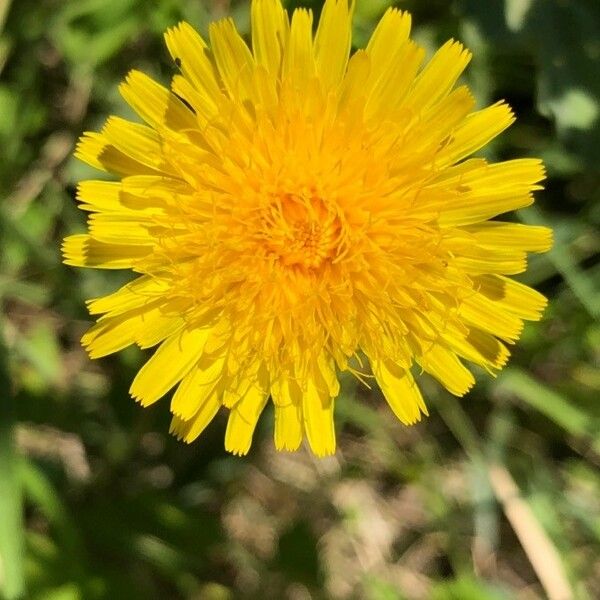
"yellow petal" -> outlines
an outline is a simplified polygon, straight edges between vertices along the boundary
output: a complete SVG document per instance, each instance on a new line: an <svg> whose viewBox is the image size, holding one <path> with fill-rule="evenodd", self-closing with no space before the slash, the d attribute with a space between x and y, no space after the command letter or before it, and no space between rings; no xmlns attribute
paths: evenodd
<svg viewBox="0 0 600 600"><path fill-rule="evenodd" d="M340 391L340 385L337 376L334 362L332 358L327 356L326 352L321 352L317 359L317 369L331 397L337 397Z"/></svg>
<svg viewBox="0 0 600 600"><path fill-rule="evenodd" d="M209 28L212 49L221 78L231 97L242 101L253 98L252 73L254 66L254 60L252 54L246 44L237 31L233 20L229 18L211 24Z"/></svg>
<svg viewBox="0 0 600 600"><path fill-rule="evenodd" d="M85 132L79 140L76 147L75 154L76 157L91 166L100 170L110 172L120 176L124 176L138 174L157 174L156 170L137 161L114 147L103 134L92 132Z"/></svg>
<svg viewBox="0 0 600 600"><path fill-rule="evenodd" d="M154 329L157 321L164 320L173 326L178 324L180 320L164 314L162 307L163 301L147 299L146 302L134 309L114 315L107 315L101 318L82 338L82 344L88 351L91 358L100 358L137 342L139 335L147 329Z"/></svg>
<svg viewBox="0 0 600 600"><path fill-rule="evenodd" d="M512 111L508 105L502 102L498 103L469 115L460 126L456 128L448 142L441 147L437 155L436 160L438 167L453 164L479 150L512 124L515 120Z"/></svg>
<svg viewBox="0 0 600 600"><path fill-rule="evenodd" d="M154 129L113 116L108 119L102 130L102 135L104 135L111 145L138 162L155 170L166 174L177 175L177 171L165 161L160 137Z"/></svg>
<svg viewBox="0 0 600 600"><path fill-rule="evenodd" d="M425 133L428 143L432 140L436 141L436 152L440 147L444 147L453 139L453 133L471 112L476 102L467 86L459 86L444 97L440 99L438 103L422 111L418 118L422 127L415 130ZM438 158L437 154L435 159L437 167ZM441 170L442 177L445 171Z"/></svg>
<svg viewBox="0 0 600 600"><path fill-rule="evenodd" d="M453 265L461 269L470 274L481 274L490 273L512 275L524 272L527 266L526 254L509 248L505 249L491 249L474 245L469 248L464 250L452 260Z"/></svg>
<svg viewBox="0 0 600 600"><path fill-rule="evenodd" d="M98 180L90 180L79 182L77 190L77 198L80 203L80 209L99 212L115 212L140 211L155 214L164 213L168 206L175 204L180 197L189 195L193 192L186 183L180 180L157 175L135 175L124 178L121 182L114 182Z"/></svg>
<svg viewBox="0 0 600 600"><path fill-rule="evenodd" d="M289 24L287 14L281 4L280 0L254 0L251 4L252 42L253 51L257 64L262 65L272 77L277 77L280 73L283 51L287 43L289 32Z"/></svg>
<svg viewBox="0 0 600 600"><path fill-rule="evenodd" d="M221 380L222 376L225 356L217 358L202 357L190 372L183 379L173 396L171 403L171 412L185 420L191 419L205 401L216 389Z"/></svg>
<svg viewBox="0 0 600 600"><path fill-rule="evenodd" d="M552 230L546 227L496 221L490 221L472 225L465 227L465 231L474 236L478 245L483 248L504 248L526 252L535 252L539 253L548 251L552 247L553 241Z"/></svg>
<svg viewBox="0 0 600 600"><path fill-rule="evenodd" d="M364 108L366 101L366 84L370 77L371 63L369 57L364 50L358 50L353 54L348 63L347 72L341 87L339 105L341 111L347 112L353 119L357 119Z"/></svg>
<svg viewBox="0 0 600 600"><path fill-rule="evenodd" d="M298 385L292 377L283 375L282 375L272 381L270 390L274 404L278 406L284 407L292 405L301 405L301 391Z"/></svg>
<svg viewBox="0 0 600 600"><path fill-rule="evenodd" d="M234 408L246 395L251 388L257 386L264 391L266 396L270 392L268 372L264 364L257 360L247 365L247 358L251 351L246 347L240 354L240 358L244 358L244 365L237 361L233 352L229 352L227 359L227 386L224 391L222 399L223 405L229 408Z"/></svg>
<svg viewBox="0 0 600 600"><path fill-rule="evenodd" d="M208 47L200 35L188 23L182 22L175 27L168 30L165 34L166 44L173 59L178 63L185 78L191 83L199 97L196 108L208 119L212 116L217 114L219 105L223 96L217 79L215 67L209 57Z"/></svg>
<svg viewBox="0 0 600 600"><path fill-rule="evenodd" d="M394 64L394 58L404 45L408 39L411 27L411 15L406 12L402 12L395 8L389 8L381 19L376 27L366 48L366 52L370 59L372 64L374 73L379 77L388 72L390 66Z"/></svg>
<svg viewBox="0 0 600 600"><path fill-rule="evenodd" d="M123 286L115 292L106 296L87 301L88 310L91 315L106 313L110 313L114 315L133 309L137 308L151 300L159 298L164 292L168 290L168 285L161 281L147 276L142 276Z"/></svg>
<svg viewBox="0 0 600 600"><path fill-rule="evenodd" d="M547 304L547 299L537 291L517 281L505 277L490 275L485 275L473 279L474 287L484 296L498 306L522 319L535 321L539 320Z"/></svg>
<svg viewBox="0 0 600 600"><path fill-rule="evenodd" d="M268 397L266 391L257 385L252 385L246 394L231 411L228 420L225 438L225 446L226 450L238 455L243 455L247 454L250 448L254 431L259 418L266 404Z"/></svg>
<svg viewBox="0 0 600 600"><path fill-rule="evenodd" d="M86 180L78 183L76 195L77 199L81 204L78 206L83 210L97 211L100 210L110 210L118 205L121 188L120 182L116 182L99 180Z"/></svg>
<svg viewBox="0 0 600 600"><path fill-rule="evenodd" d="M438 344L434 344L424 356L418 358L418 361L422 368L434 377L449 391L453 394L458 396L462 396L474 385L475 380L471 372L464 366L453 352Z"/></svg>
<svg viewBox="0 0 600 600"><path fill-rule="evenodd" d="M152 252L152 247L148 246L104 243L96 240L85 234L77 234L65 238L62 245L64 263L71 266L111 269L122 269L131 268L143 258Z"/></svg>
<svg viewBox="0 0 600 600"><path fill-rule="evenodd" d="M320 19L315 39L315 54L317 70L326 89L336 88L341 82L344 76L348 62L351 45L351 15L348 4L348 0L326 0L322 10Z"/></svg>
<svg viewBox="0 0 600 600"><path fill-rule="evenodd" d="M407 94L422 61L424 56L424 50L412 42L406 41L404 45L398 50L395 57L394 64L390 64L388 71L381 74L377 80L373 81L370 91L370 95L365 108L366 119L383 119L392 114L401 103ZM398 68L398 64L402 64L402 68ZM373 75L377 75L375 69Z"/></svg>
<svg viewBox="0 0 600 600"><path fill-rule="evenodd" d="M137 332L135 342L141 349L147 349L155 346L181 330L186 324L179 311L176 315L171 311L153 314L152 319L148 318L146 325Z"/></svg>
<svg viewBox="0 0 600 600"><path fill-rule="evenodd" d="M277 88L277 81L270 76L263 66L257 66L253 73L253 87L255 96L254 99L256 109L263 108L267 114L271 116L275 114L279 104Z"/></svg>
<svg viewBox="0 0 600 600"><path fill-rule="evenodd" d="M256 373L248 374L243 369L241 374L237 369L232 372L228 373L228 377L231 382L227 389L224 392L222 400L224 406L228 408L233 408L248 391L255 382Z"/></svg>
<svg viewBox="0 0 600 600"><path fill-rule="evenodd" d="M433 107L422 112L411 113L411 127L409 127L400 150L405 149L406 156L400 165L406 170L406 161L409 166L408 174L413 178L414 168L422 168L424 162L431 160L436 166L438 161L437 156L440 147L452 140L452 133L469 114L474 106L474 100L466 86L461 86L442 99ZM418 206L422 206L421 210L431 210L429 192L426 187L421 194ZM441 170L438 179L444 180L446 170ZM437 181L431 184L433 186L437 185Z"/></svg>
<svg viewBox="0 0 600 600"><path fill-rule="evenodd" d="M181 202L181 198L185 199L195 193L194 189L186 182L175 178L152 175L137 175L124 178L121 182L122 191L125 196L121 200L122 207L134 210L153 209L159 207L172 206L177 207Z"/></svg>
<svg viewBox="0 0 600 600"><path fill-rule="evenodd" d="M107 244L120 244L150 246L156 244L159 232L165 229L156 224L152 217L144 217L143 215L110 213L92 213L88 220L90 234L94 239Z"/></svg>
<svg viewBox="0 0 600 600"><path fill-rule="evenodd" d="M366 91L368 100L365 110L367 118L383 118L392 112L406 94L416 74L424 54L423 50L408 38L411 26L411 18L409 13L401 12L396 9L388 9L377 26L366 48L366 53L370 59L371 69Z"/></svg>
<svg viewBox="0 0 600 600"><path fill-rule="evenodd" d="M164 341L154 354L139 371L132 384L130 390L131 395L143 405L147 406L158 400L184 377L194 366L202 353L203 348L211 329L205 328L203 329L186 329Z"/></svg>
<svg viewBox="0 0 600 600"><path fill-rule="evenodd" d="M304 427L309 444L313 452L319 457L335 453L336 444L334 422L334 397L339 391L333 365L323 351L309 373L305 383L305 387L302 391L302 412Z"/></svg>
<svg viewBox="0 0 600 600"><path fill-rule="evenodd" d="M433 181L430 185L433 187L441 187L445 186L449 187L458 186L462 181L464 176L472 176L488 166L488 161L482 158L471 158L452 166L437 172Z"/></svg>
<svg viewBox="0 0 600 600"><path fill-rule="evenodd" d="M214 100L207 101L206 96L197 90L189 80L180 75L174 75L171 82L171 90L191 107L195 113L199 123L199 127L205 130L208 125L215 122L218 117L218 112L214 105Z"/></svg>
<svg viewBox="0 0 600 600"><path fill-rule="evenodd" d="M135 341L136 326L139 326L139 315L138 318L132 316L128 319L116 318L99 322L92 326L84 335L81 340L83 347L87 349L91 358L99 358L120 350L134 343Z"/></svg>
<svg viewBox="0 0 600 600"><path fill-rule="evenodd" d="M446 331L442 331L441 336L450 348L461 357L492 372L491 369L499 369L505 365L510 354L507 348L497 339L493 336L475 328L471 328L466 336L453 335Z"/></svg>
<svg viewBox="0 0 600 600"><path fill-rule="evenodd" d="M434 55L419 75L407 99L407 104L423 110L433 105L448 94L471 59L471 54L458 42L451 40L443 45Z"/></svg>
<svg viewBox="0 0 600 600"><path fill-rule="evenodd" d="M517 315L507 310L501 301L492 300L482 293L475 293L463 300L459 308L458 313L467 323L475 327L498 337L509 343L514 343L520 335L523 328L523 322Z"/></svg>
<svg viewBox="0 0 600 600"><path fill-rule="evenodd" d="M221 405L217 394L213 393L207 397L195 415L190 419L186 421L177 416L174 416L171 423L170 432L187 443L193 442L204 430L216 415Z"/></svg>
<svg viewBox="0 0 600 600"><path fill-rule="evenodd" d="M419 389L409 371L388 360L374 360L371 365L377 382L391 408L398 419L406 425L411 425L421 420L421 413L428 415L427 409Z"/></svg>
<svg viewBox="0 0 600 600"><path fill-rule="evenodd" d="M301 414L302 410L299 405L291 404L283 406L276 404L275 409L274 441L277 450L296 451L302 442L302 423Z"/></svg>
<svg viewBox="0 0 600 600"><path fill-rule="evenodd" d="M197 122L193 113L175 95L143 73L133 70L127 76L125 81L119 87L121 94L128 104L151 126L159 130L165 126L176 131L197 128Z"/></svg>
<svg viewBox="0 0 600 600"><path fill-rule="evenodd" d="M426 188L421 193L421 211L426 208L439 210L438 222L443 226L457 226L468 225L489 219L499 214L527 206L533 202L532 191L539 189L538 182L544 178L544 170L540 160L533 159L518 159L484 166L464 172L458 180L447 179Z"/></svg>
<svg viewBox="0 0 600 600"><path fill-rule="evenodd" d="M312 31L312 25L313 19L312 12L304 9L296 9L293 13L289 40L285 50L283 65L283 74L285 79L289 81L299 89L304 89L315 74L315 63L313 50Z"/></svg>

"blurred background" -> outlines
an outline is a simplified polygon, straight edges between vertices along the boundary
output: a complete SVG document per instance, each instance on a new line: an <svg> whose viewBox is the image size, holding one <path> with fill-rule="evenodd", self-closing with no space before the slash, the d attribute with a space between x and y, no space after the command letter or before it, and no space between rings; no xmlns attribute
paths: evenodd
<svg viewBox="0 0 600 600"><path fill-rule="evenodd" d="M305 449L291 455L273 452L271 411L262 417L250 455L240 460L223 450L224 414L190 447L168 437L168 400L144 411L128 397L127 388L145 356L134 348L92 363L78 342L90 323L83 301L107 292L128 279L127 274L67 268L60 263L59 242L64 235L84 231L84 217L73 202L76 181L99 175L72 158L73 145L81 131L99 128L108 114L132 116L118 95L117 85L130 68L138 68L166 83L174 70L163 44L162 31L184 18L204 33L210 20L232 14L243 34L249 34L248 0L0 0L0 287L2 344L0 358L0 588L6 600L185 599L399 599L468 600L600 598L600 233L600 66L600 3L596 0L497 0L357 1L354 46L363 46L384 10L392 4L413 12L414 35L430 52L450 37L458 38L475 53L466 78L482 106L504 97L514 107L519 121L486 152L491 159L539 155L547 165L549 179L535 206L518 215L524 222L551 225L555 230L555 250L533 259L524 280L551 298L544 321L528 325L507 369L495 380L480 372L478 385L465 399L453 399L425 377L422 381L432 416L411 429L400 425L379 395L345 378L336 413L339 449L335 457L317 461ZM321 0L289 1L287 6L310 5L318 14Z"/></svg>

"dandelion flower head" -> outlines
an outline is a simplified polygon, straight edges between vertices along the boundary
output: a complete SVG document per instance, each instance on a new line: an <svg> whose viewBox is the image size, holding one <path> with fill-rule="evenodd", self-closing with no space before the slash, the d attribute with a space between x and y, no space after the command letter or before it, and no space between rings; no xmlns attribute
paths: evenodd
<svg viewBox="0 0 600 600"><path fill-rule="evenodd" d="M457 83L471 56L459 42L449 41L424 65L424 50L410 39L411 15L392 8L383 15L366 48L351 53L352 5L346 0L327 0L315 31L311 11L299 9L288 15L278 0L253 0L251 8L252 40L248 45L229 18L212 24L207 42L186 22L166 31L166 45L179 70L167 89L139 71L130 72L119 91L145 124L110 117L100 132L83 134L75 155L118 179L82 181L77 189L81 209L89 211L88 232L64 239L65 263L81 267L132 270L133 281L108 296L89 301L89 313L99 318L82 340L93 359L135 344L142 348L158 347L133 380L131 396L147 407L171 391L172 432L189 443L197 437L223 406L229 411L224 446L238 455L248 452L259 416L270 398L274 406L274 439L277 449L296 450L305 438L316 456L335 452L334 402L340 391L338 376L346 370L365 382L376 381L396 416L405 424L415 424L428 411L413 375L424 370L454 395L462 396L475 382L466 362L496 373L504 364L526 320L538 320L546 302L542 295L509 277L525 270L527 253L549 250L551 231L492 218L530 204L544 174L540 160L530 158L494 163L469 157L513 123L511 110L503 101L478 111L468 88Z"/></svg>

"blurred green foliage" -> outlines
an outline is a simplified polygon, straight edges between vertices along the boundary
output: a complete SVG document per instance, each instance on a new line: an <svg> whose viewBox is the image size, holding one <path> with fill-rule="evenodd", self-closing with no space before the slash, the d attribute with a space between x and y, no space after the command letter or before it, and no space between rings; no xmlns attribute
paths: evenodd
<svg viewBox="0 0 600 600"><path fill-rule="evenodd" d="M110 113L131 116L116 90L129 68L139 68L166 82L173 69L163 45L162 31L184 18L204 32L209 21L231 13L244 35L249 32L248 1L217 0L0 0L0 290L4 344L0 349L0 586L5 597L42 600L129 599L332 598L470 600L553 597L600 598L600 404L600 235L600 103L600 4L595 0L410 0L394 3L413 12L415 37L431 51L450 36L462 40L475 54L466 77L482 105L505 97L516 110L519 122L487 151L491 157L542 156L550 177L535 206L519 218L555 227L557 247L547 255L533 258L525 279L551 298L545 321L528 326L507 370L495 380L481 373L476 389L459 402L425 381L432 417L410 430L397 423L378 394L345 380L336 418L340 449L336 457L318 462L303 451L292 455L274 453L271 440L272 414L263 417L253 450L247 460L227 456L222 449L223 421L218 419L195 445L185 446L168 437L168 402L143 411L128 398L127 387L144 356L134 349L95 363L87 359L77 340L90 323L83 301L113 289L126 275L69 269L60 264L60 238L84 228L84 216L74 207L74 184L92 171L70 157L80 131L97 128ZM389 0L357 0L354 44L363 46ZM561 568L536 564L534 553L553 552ZM287 6L308 5L318 12L321 0L290 1ZM517 485L520 511L505 491Z"/></svg>

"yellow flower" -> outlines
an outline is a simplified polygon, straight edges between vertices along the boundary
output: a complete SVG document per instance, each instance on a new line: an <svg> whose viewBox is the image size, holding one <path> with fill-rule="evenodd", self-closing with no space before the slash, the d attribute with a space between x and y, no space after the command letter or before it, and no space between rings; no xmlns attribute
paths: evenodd
<svg viewBox="0 0 600 600"><path fill-rule="evenodd" d="M166 44L181 73L173 77L170 91L138 71L130 72L119 91L146 124L110 117L100 133L84 133L75 154L86 163L120 177L120 181L82 181L77 191L82 210L90 211L88 234L69 236L64 243L65 262L74 266L132 270L138 277L113 294L88 302L91 315L102 315L82 340L93 359L135 344L142 348L159 347L131 384L131 395L146 407L174 388L172 432L189 443L197 437L224 405L230 411L224 446L238 455L248 452L259 415L270 397L274 403L276 448L295 451L305 437L316 456L335 452L334 401L339 392L338 374L347 370L361 379L373 376L397 417L405 424L415 423L427 409L410 370L428 372L453 394L464 395L475 382L463 359L493 373L504 365L525 321L538 319L547 301L539 293L506 277L526 270L526 252L545 252L552 245L549 229L488 219L531 204L545 172L539 159L522 159L490 164L481 158L467 158L513 123L512 111L502 102L476 112L469 89L456 83L471 56L459 43L450 40L422 67L424 50L409 39L411 15L391 8L380 21L366 49L351 54L351 8L346 0L327 0L314 38L311 11L297 9L289 19L279 0L254 0L251 7L252 39L251 51L229 18L211 25L209 45L185 22L166 32Z"/></svg>

